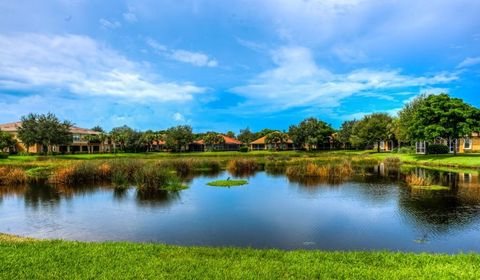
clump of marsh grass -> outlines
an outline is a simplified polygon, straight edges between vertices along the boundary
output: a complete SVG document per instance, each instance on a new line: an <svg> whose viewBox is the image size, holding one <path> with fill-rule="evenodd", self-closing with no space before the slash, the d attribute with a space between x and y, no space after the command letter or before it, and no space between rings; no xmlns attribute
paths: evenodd
<svg viewBox="0 0 480 280"><path fill-rule="evenodd" d="M289 177L295 178L316 177L333 180L342 180L345 178L350 177L353 173L353 169L349 160L343 160L339 161L324 163L317 163L310 161L305 161L293 166L288 166L286 170L286 175Z"/></svg>
<svg viewBox="0 0 480 280"><path fill-rule="evenodd" d="M28 179L28 177L25 171L25 170L19 168L9 167L0 167L0 185L11 185L9 186L17 185L21 185L27 183Z"/></svg>
<svg viewBox="0 0 480 280"><path fill-rule="evenodd" d="M400 158L396 157L388 157L384 159L383 162L385 165L393 167L397 167L401 165L401 162Z"/></svg>
<svg viewBox="0 0 480 280"><path fill-rule="evenodd" d="M408 174L405 178L406 183L410 186L429 186L433 185L433 179L429 176L420 176L414 173L410 173L412 174Z"/></svg>
<svg viewBox="0 0 480 280"><path fill-rule="evenodd" d="M169 169L160 168L150 165L145 165L135 171L134 176L134 182L139 190L168 190L173 191L182 189L187 188L181 184L181 181L174 172L167 170Z"/></svg>
<svg viewBox="0 0 480 280"><path fill-rule="evenodd" d="M258 169L258 164L256 160L252 159L246 159L242 158L238 159L233 159L227 162L227 170L232 174L238 176L244 176L251 175L257 171Z"/></svg>

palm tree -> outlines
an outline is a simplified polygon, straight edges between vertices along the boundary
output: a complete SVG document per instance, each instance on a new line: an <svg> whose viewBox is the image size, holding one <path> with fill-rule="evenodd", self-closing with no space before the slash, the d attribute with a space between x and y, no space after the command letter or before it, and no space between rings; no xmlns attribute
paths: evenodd
<svg viewBox="0 0 480 280"><path fill-rule="evenodd" d="M278 151L284 144L288 142L289 136L285 133L277 131L271 133L266 136L265 141L267 144L274 145L276 151Z"/></svg>
<svg viewBox="0 0 480 280"><path fill-rule="evenodd" d="M204 142L207 147L210 146L210 148L208 149L215 150L216 145L224 144L225 142L225 140L223 136L219 134L213 133L209 133L203 137Z"/></svg>

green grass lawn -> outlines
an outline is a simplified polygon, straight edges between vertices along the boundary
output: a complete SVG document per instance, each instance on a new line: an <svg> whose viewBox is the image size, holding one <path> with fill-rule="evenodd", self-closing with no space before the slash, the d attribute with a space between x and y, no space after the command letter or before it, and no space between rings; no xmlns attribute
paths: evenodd
<svg viewBox="0 0 480 280"><path fill-rule="evenodd" d="M0 235L0 279L480 279L479 254L442 255L382 252L337 252L264 250L233 248L184 247L155 244L115 243L92 243L57 241L38 241Z"/></svg>

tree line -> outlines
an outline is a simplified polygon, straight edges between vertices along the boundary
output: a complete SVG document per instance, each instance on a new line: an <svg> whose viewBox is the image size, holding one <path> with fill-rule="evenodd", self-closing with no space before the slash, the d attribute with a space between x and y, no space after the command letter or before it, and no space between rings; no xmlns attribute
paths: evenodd
<svg viewBox="0 0 480 280"><path fill-rule="evenodd" d="M236 139L248 146L252 141L265 136L265 142L270 145L276 150L281 150L287 142L291 141L297 149L313 150L330 149L372 149L375 145L380 152L380 141L390 141L396 143L397 147L413 145L416 141L426 141L433 142L438 139L456 139L469 136L474 132L480 132L480 110L458 98L453 98L446 94L432 95L423 94L409 102L394 116L384 113L375 113L367 115L358 120L349 120L344 122L337 131L329 124L316 118L308 118L295 125L291 125L287 131L264 129L254 133L249 128L241 129L238 135L231 131L220 133L212 131L204 133L194 133L191 126L181 125L158 131L149 130L145 131L139 131L127 126L115 127L108 133L98 126L91 129L100 133L93 135L85 135L83 140L92 143L110 143L114 152L147 152L159 149L160 142L165 149L177 152L186 151L191 143L196 140L202 140L208 150L214 150L216 146L224 144L225 140L220 134ZM18 137L27 148L36 145L40 145L44 153L52 153L52 147L72 143L71 122L59 120L54 114L32 114L22 117L22 124L18 131ZM10 134L0 131L0 151L15 144L15 140Z"/></svg>

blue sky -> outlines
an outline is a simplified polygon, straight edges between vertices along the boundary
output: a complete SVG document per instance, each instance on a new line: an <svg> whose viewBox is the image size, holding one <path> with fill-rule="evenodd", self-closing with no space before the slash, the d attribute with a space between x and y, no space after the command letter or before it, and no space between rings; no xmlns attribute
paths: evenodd
<svg viewBox="0 0 480 280"><path fill-rule="evenodd" d="M11 122L30 112L52 112L83 127L101 126L107 129L125 124L140 129L161 129L180 124L189 124L197 131L235 131L248 126L254 130L265 128L285 129L307 117L318 117L337 127L346 119L359 118L368 113L382 111L394 114L406 102L421 93L447 92L480 107L480 0L447 0L262 0L229 1L199 0L115 0L101 1L73 0L17 1L0 0L0 122Z"/></svg>

